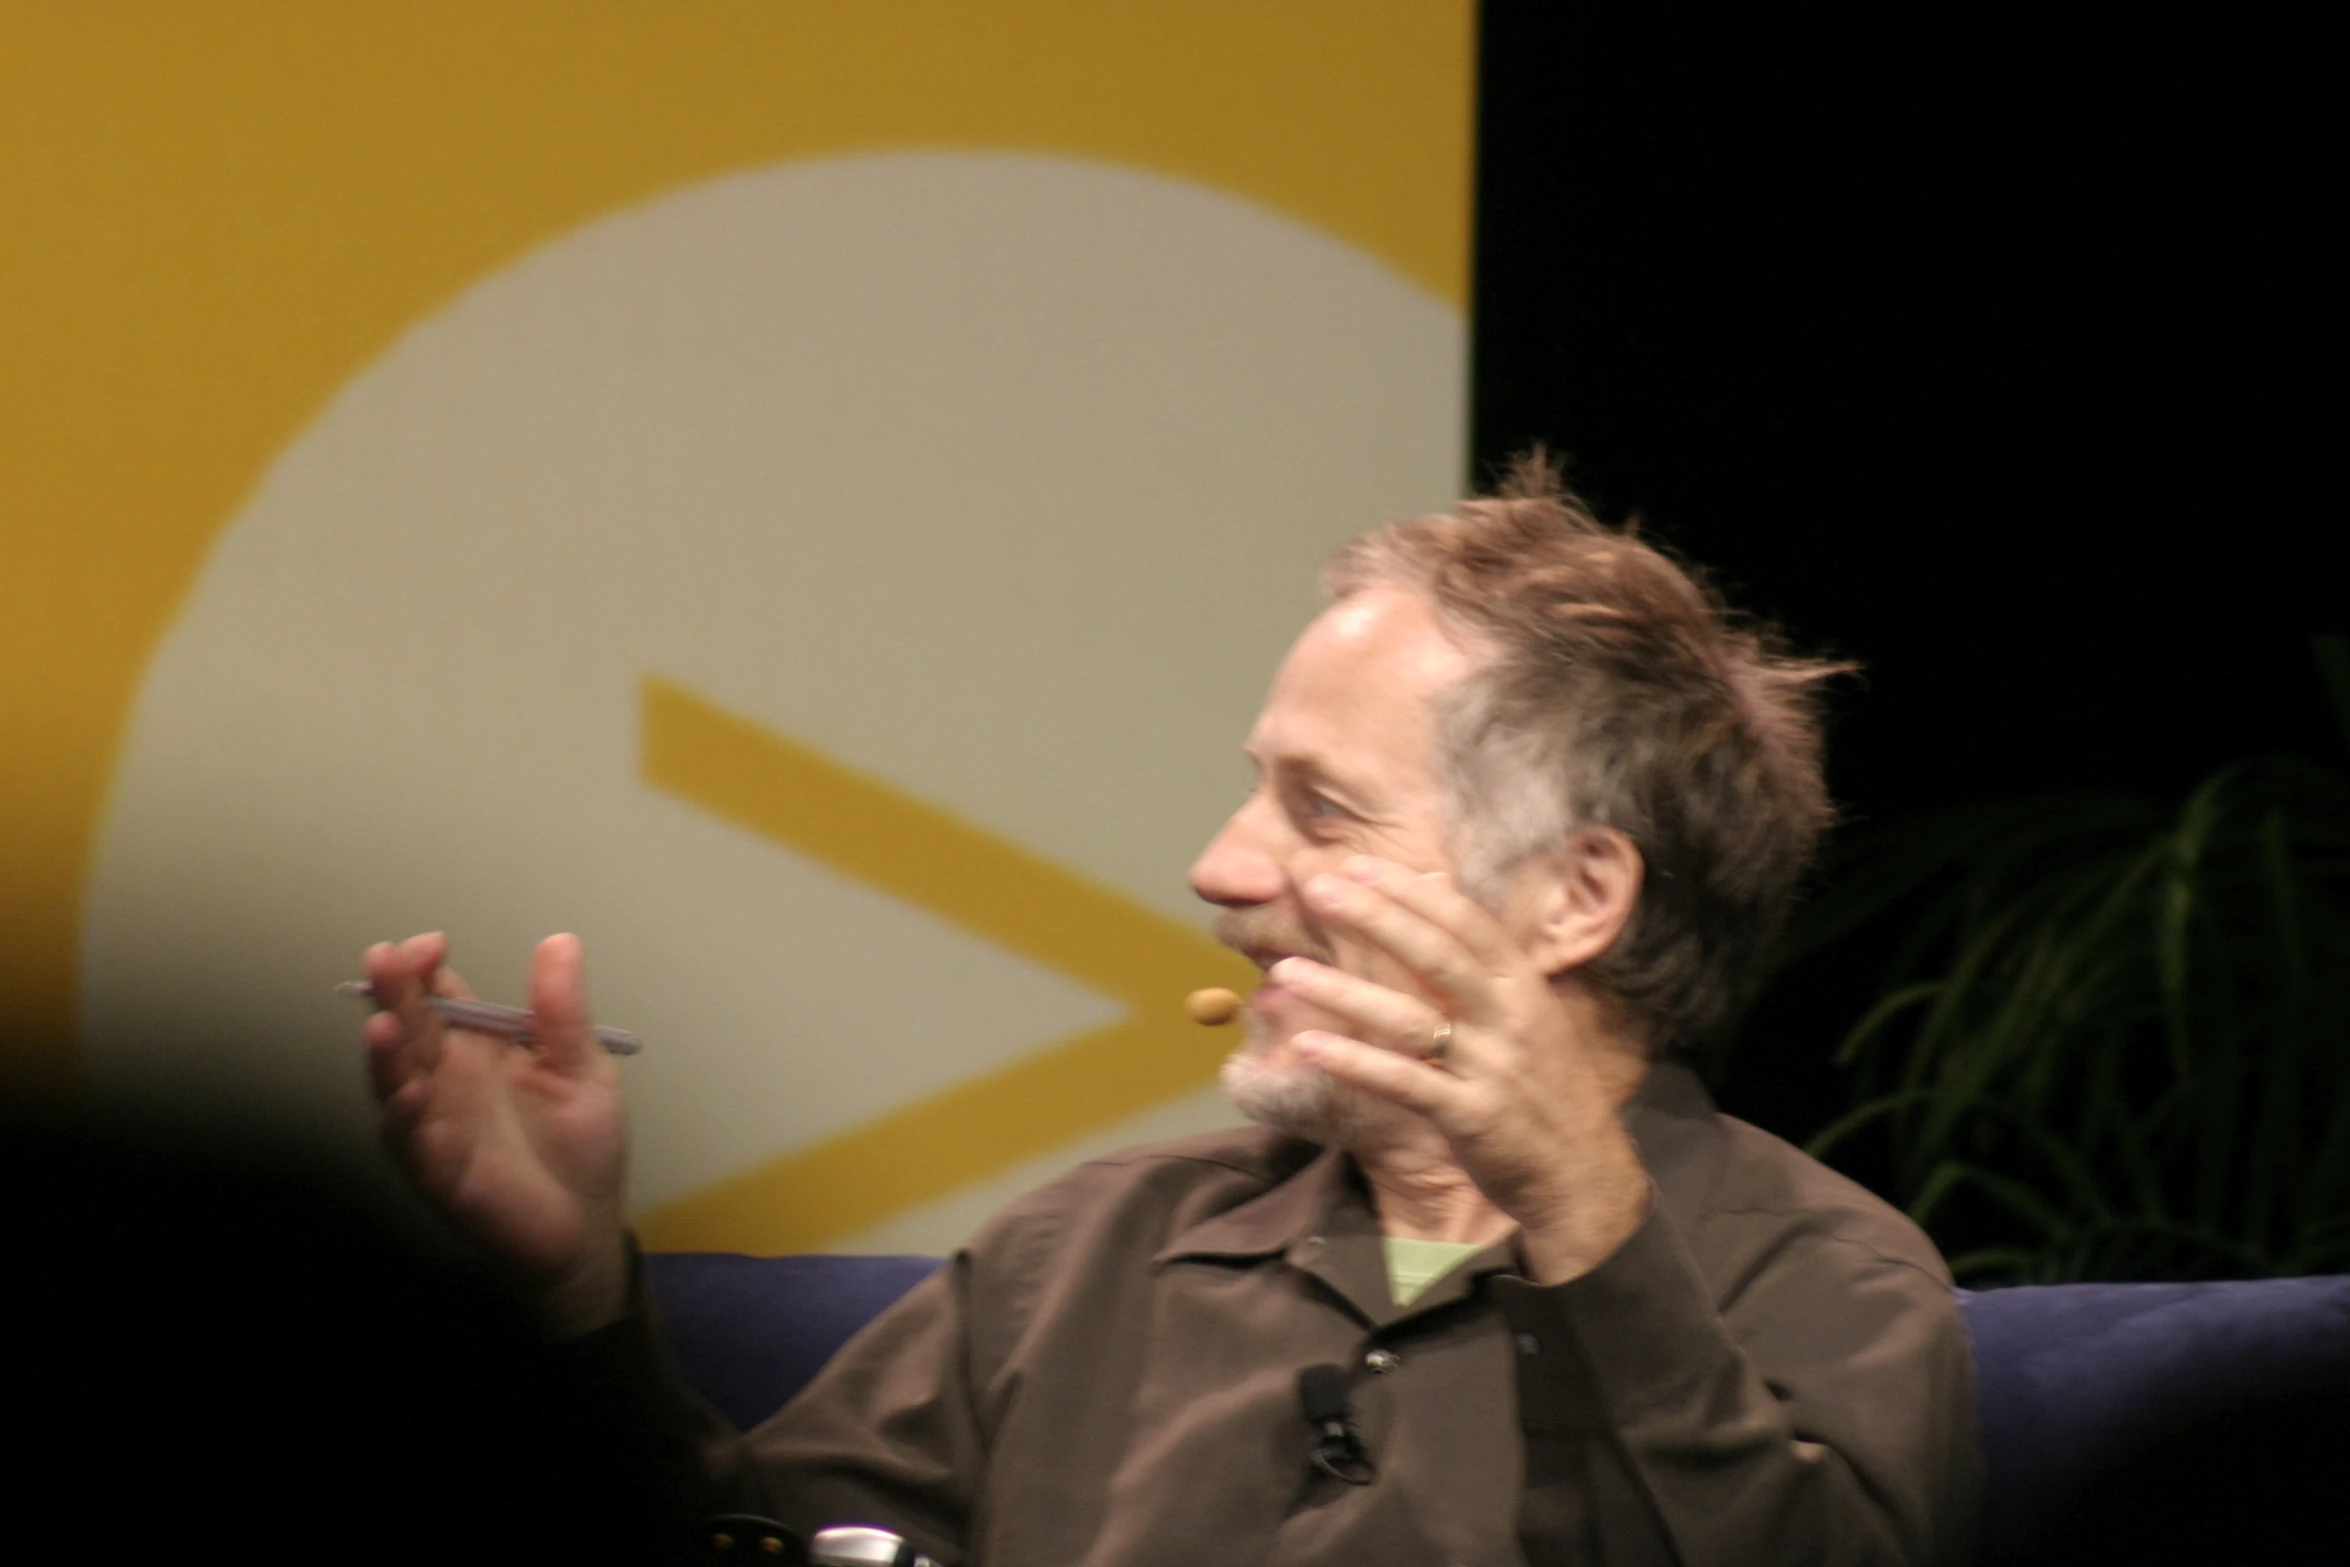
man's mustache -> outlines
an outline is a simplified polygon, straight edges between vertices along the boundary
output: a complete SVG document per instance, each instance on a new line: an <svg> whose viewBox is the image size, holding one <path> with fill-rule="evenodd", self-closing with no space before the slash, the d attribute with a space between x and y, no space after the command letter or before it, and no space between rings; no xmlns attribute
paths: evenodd
<svg viewBox="0 0 2350 1567"><path fill-rule="evenodd" d="M1269 906L1226 909L1214 919L1214 936L1223 945L1253 956L1268 954L1304 956L1335 967L1335 955L1327 940Z"/></svg>

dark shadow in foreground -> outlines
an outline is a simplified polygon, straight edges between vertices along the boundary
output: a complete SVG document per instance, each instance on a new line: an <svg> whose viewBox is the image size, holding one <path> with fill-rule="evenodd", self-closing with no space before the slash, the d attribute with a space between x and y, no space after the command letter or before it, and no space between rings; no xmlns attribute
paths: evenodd
<svg viewBox="0 0 2350 1567"><path fill-rule="evenodd" d="M17 1560L128 1557L222 1548L239 1561L642 1561L659 1558L661 1501L649 1455L631 1452L629 1427L572 1376L492 1280L344 1171L279 1139L103 1118L46 1105L0 1104L0 1172L14 1212L0 1323L17 1360L6 1386L17 1455L7 1466L0 1555Z"/></svg>

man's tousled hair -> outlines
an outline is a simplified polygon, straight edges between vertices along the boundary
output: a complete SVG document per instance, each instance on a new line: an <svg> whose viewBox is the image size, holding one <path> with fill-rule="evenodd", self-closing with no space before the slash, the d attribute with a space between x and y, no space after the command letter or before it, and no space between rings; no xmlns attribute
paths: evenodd
<svg viewBox="0 0 2350 1567"><path fill-rule="evenodd" d="M1785 919L1833 809L1824 784L1819 694L1823 680L1852 666L1791 656L1771 629L1739 618L1704 578L1626 530L1602 524L1539 450L1515 462L1496 494L1363 535L1331 561L1325 585L1339 599L1384 584L1422 595L1481 658L1477 671L1439 699L1438 740L1448 813L1467 891L1486 898L1519 864L1589 826L1620 830L1641 852L1645 874L1636 912L1611 949L1579 971L1646 1031L1652 1051L1690 1043L1726 1017Z"/></svg>

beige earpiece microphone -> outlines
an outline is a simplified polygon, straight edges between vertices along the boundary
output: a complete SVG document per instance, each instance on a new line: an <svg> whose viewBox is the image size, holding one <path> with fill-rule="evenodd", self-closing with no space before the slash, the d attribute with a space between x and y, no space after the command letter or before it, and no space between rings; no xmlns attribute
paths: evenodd
<svg viewBox="0 0 2350 1567"><path fill-rule="evenodd" d="M1195 990L1186 999L1185 1008L1192 1020L1202 1025L1215 1026L1229 1023L1239 1015L1243 1005L1242 998L1232 990L1218 987Z"/></svg>

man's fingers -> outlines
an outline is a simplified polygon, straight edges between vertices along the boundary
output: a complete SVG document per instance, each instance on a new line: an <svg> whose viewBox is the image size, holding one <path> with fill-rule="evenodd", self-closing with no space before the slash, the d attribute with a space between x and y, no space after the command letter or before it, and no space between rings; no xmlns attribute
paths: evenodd
<svg viewBox="0 0 2350 1567"><path fill-rule="evenodd" d="M405 953L405 945L377 941L366 949L362 962L376 1005L385 1011L397 1007L418 984L414 970Z"/></svg>
<svg viewBox="0 0 2350 1567"><path fill-rule="evenodd" d="M411 1077L401 1051L407 1042L406 1029L396 1014L380 1010L370 1015L363 1026L371 1085L378 1099L387 1101Z"/></svg>
<svg viewBox="0 0 2350 1567"><path fill-rule="evenodd" d="M1491 990L1496 971L1453 935L1416 909L1402 904L1386 885L1369 884L1353 876L1325 875L1314 878L1304 889L1309 906L1324 920L1355 932L1397 961L1462 1015L1483 1020L1494 1012Z"/></svg>
<svg viewBox="0 0 2350 1567"><path fill-rule="evenodd" d="M1378 889L1448 934L1489 970L1500 972L1525 962L1523 954L1495 917L1461 891L1451 875L1443 872L1412 873L1392 863L1367 856L1355 856L1344 867L1345 875Z"/></svg>
<svg viewBox="0 0 2350 1567"><path fill-rule="evenodd" d="M383 1128L388 1140L397 1148L409 1136L432 1108L435 1086L430 1078L415 1078L397 1086L383 1097Z"/></svg>
<svg viewBox="0 0 2350 1567"><path fill-rule="evenodd" d="M439 1071L447 1055L451 1033L462 1035L476 1047L502 1051L509 1046L502 1036L457 1029L428 1004L431 997L472 998L472 991L456 973L445 966L449 943L445 933L431 932L396 943L375 943L362 957L377 1009L365 1026L371 1080L379 1098L389 1095L412 1077Z"/></svg>
<svg viewBox="0 0 2350 1567"><path fill-rule="evenodd" d="M448 938L444 932L434 931L411 936L400 944L403 956L416 966L420 974L427 976L447 960Z"/></svg>
<svg viewBox="0 0 2350 1567"><path fill-rule="evenodd" d="M534 952L529 988L531 1009L538 1019L538 1036L543 1057L554 1069L569 1074L585 1073L594 1063L598 1054L585 992L583 951L578 936L558 933L543 940Z"/></svg>
<svg viewBox="0 0 2350 1567"><path fill-rule="evenodd" d="M391 1086L415 1072L432 1070L438 1064L444 1045L445 1021L426 1004L448 948L445 936L434 933L397 943L378 943L368 949L363 961L379 1012L370 1019L366 1036L375 1062L379 1093L386 1091L386 1074ZM395 1037L380 1020L389 1017L398 1027Z"/></svg>
<svg viewBox="0 0 2350 1567"><path fill-rule="evenodd" d="M446 966L449 943L445 933L435 932L410 938L401 944L401 952L414 967L424 994L449 998L473 999L475 993L456 971Z"/></svg>
<svg viewBox="0 0 2350 1567"><path fill-rule="evenodd" d="M1326 1031L1308 1030L1295 1034L1293 1042L1307 1060L1337 1078L1441 1123L1443 1113L1462 1089L1460 1080L1429 1064Z"/></svg>
<svg viewBox="0 0 2350 1567"><path fill-rule="evenodd" d="M1312 1004L1343 1019L1356 1039L1385 1044L1409 1054L1425 1054L1443 1017L1424 1002L1311 959L1290 956L1274 966L1268 977Z"/></svg>

